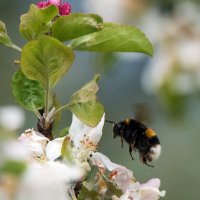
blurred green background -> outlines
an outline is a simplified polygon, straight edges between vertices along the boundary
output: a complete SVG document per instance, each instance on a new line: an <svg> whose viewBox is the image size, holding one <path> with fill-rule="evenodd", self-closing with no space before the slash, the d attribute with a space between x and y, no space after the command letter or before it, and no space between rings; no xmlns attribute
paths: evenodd
<svg viewBox="0 0 200 200"><path fill-rule="evenodd" d="M97 12L102 15L105 19L124 23L135 24L144 31L154 44L155 52L154 58L138 54L100 54L80 52L76 52L76 60L69 72L58 85L55 90L61 103L67 102L71 94L78 89L85 83L92 79L94 73L101 73L100 88L98 96L105 107L106 118L117 122L128 117L134 117L134 104L143 103L149 106L150 110L148 114L153 119L149 126L156 130L162 145L162 154L160 159L154 163L155 167L151 168L144 165L137 159L133 162L129 155L127 145L122 150L119 138L114 140L112 137L112 128L109 124L105 124L104 134L99 147L101 152L107 155L114 162L122 164L133 170L135 176L140 182L144 182L151 178L156 177L161 178L161 189L168 191L164 200L178 200L199 199L200 194L199 185L200 175L199 171L200 167L200 128L199 123L200 117L200 83L198 80L191 84L200 72L200 61L198 64L199 53L197 50L193 53L179 56L175 44L178 40L182 49L188 49L186 41L192 40L196 44L200 46L200 33L199 35L200 25L199 19L195 14L200 10L198 2L193 1L181 7L184 1L179 0L175 1L170 0L166 1L124 0L123 8L119 4L121 0L70 0L73 12ZM0 19L6 23L8 32L14 43L22 47L25 42L20 35L18 29L20 20L19 17L28 10L30 3L35 3L38 1L16 0L11 2L6 0L0 0ZM13 64L13 60L19 58L19 54L11 49L0 46L0 107L11 105L16 105L12 95L10 84L12 76L18 67ZM36 126L36 117L31 113L25 110L25 125L20 129L22 130ZM61 127L69 126L71 122L71 113L67 111L63 113ZM173 61L168 69L163 65L167 63L170 55L173 57ZM160 65L154 76L150 73L159 62ZM156 79L162 79L164 83L156 85L151 83L156 81ZM188 66L182 67L182 57L188 61ZM197 58L197 65L194 67L192 61ZM169 28L165 31L161 30L166 28L166 23ZM162 73L162 67L166 68ZM194 59L192 55L197 54ZM191 79L184 79L185 76ZM164 56L160 56L161 51ZM180 31L178 28L180 24Z"/></svg>

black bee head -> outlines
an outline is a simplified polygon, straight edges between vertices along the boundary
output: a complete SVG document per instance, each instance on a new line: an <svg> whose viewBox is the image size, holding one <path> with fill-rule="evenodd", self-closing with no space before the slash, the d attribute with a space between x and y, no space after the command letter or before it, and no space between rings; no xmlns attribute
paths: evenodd
<svg viewBox="0 0 200 200"><path fill-rule="evenodd" d="M117 138L115 137L120 136L123 131L124 125L121 123L117 123L119 124L115 124L113 128L113 138Z"/></svg>

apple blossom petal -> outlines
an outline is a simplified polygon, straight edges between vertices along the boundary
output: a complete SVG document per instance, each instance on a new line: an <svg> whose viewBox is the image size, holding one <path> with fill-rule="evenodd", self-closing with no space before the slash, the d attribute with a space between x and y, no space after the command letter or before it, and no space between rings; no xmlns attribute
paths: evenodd
<svg viewBox="0 0 200 200"><path fill-rule="evenodd" d="M70 135L75 147L78 148L83 147L82 142L82 141L86 141L85 140L93 142L95 144L97 144L99 141L102 135L102 131L104 124L105 118L105 114L103 115L101 120L97 126L93 128L86 125L81 121L73 114L72 121L72 123L69 130L69 135Z"/></svg>
<svg viewBox="0 0 200 200"><path fill-rule="evenodd" d="M95 165L101 168L105 168L109 171L111 171L117 168L120 168L121 166L115 163L111 162L109 158L101 153L100 152L96 152L92 154L91 160L93 163L93 165Z"/></svg>
<svg viewBox="0 0 200 200"><path fill-rule="evenodd" d="M141 184L138 182L130 184L129 187L124 194L124 195L121 196L120 199L121 200L126 197L128 197L128 199L145 200L157 200L161 197L165 196L165 191L159 191L158 187L160 186L160 180L158 179L152 179L147 182L148 183L142 184Z"/></svg>
<svg viewBox="0 0 200 200"><path fill-rule="evenodd" d="M157 188L149 187L145 187L147 188L140 189L141 199L144 200L157 200L161 197L164 197L165 195L165 191L161 191L161 193Z"/></svg>
<svg viewBox="0 0 200 200"><path fill-rule="evenodd" d="M160 198L161 197L165 196L165 191L161 191L161 193L158 188L160 187L160 180L158 179L152 179L150 180L146 183L145 184L141 184L140 188L140 192L141 194L142 200L156 200Z"/></svg>
<svg viewBox="0 0 200 200"><path fill-rule="evenodd" d="M51 141L47 144L46 151L46 155L49 161L53 161L61 156L61 151L63 142L65 138L66 137L61 137L63 138L58 138Z"/></svg>
<svg viewBox="0 0 200 200"><path fill-rule="evenodd" d="M95 165L99 167L100 168L106 169L109 171L111 171L110 178L111 180L115 182L120 189L124 192L129 188L129 186L133 181L133 175L132 171L131 171L125 167L117 164L110 161L110 159L101 153L97 152L96 152L92 154L91 160L93 163L93 165Z"/></svg>
<svg viewBox="0 0 200 200"><path fill-rule="evenodd" d="M125 192L129 186L133 181L133 175L132 171L131 171L124 167L119 167L121 168L118 168L114 170L116 175L112 178L113 180L122 191Z"/></svg>
<svg viewBox="0 0 200 200"><path fill-rule="evenodd" d="M126 194L124 194L118 199L121 200L129 200L129 196L127 192Z"/></svg>
<svg viewBox="0 0 200 200"><path fill-rule="evenodd" d="M141 187L149 187L147 186L152 187L159 188L160 186L160 179L156 178L152 179L149 180L149 181L144 184L141 185Z"/></svg>
<svg viewBox="0 0 200 200"><path fill-rule="evenodd" d="M120 197L120 200L142 200L139 192L128 191Z"/></svg>
<svg viewBox="0 0 200 200"><path fill-rule="evenodd" d="M38 132L37 132L32 129L27 129L29 130L25 130L25 133L22 133L20 137L17 139L21 142L26 146L29 151L38 156L41 156L45 154L45 150L46 146L49 141L49 139L45 137L45 136Z"/></svg>

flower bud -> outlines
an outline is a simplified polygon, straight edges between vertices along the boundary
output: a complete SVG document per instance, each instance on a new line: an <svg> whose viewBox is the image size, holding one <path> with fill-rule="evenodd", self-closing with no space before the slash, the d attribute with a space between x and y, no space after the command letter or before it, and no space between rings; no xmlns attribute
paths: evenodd
<svg viewBox="0 0 200 200"><path fill-rule="evenodd" d="M63 3L59 8L59 11L60 15L69 15L71 11L71 5L68 3L67 2Z"/></svg>

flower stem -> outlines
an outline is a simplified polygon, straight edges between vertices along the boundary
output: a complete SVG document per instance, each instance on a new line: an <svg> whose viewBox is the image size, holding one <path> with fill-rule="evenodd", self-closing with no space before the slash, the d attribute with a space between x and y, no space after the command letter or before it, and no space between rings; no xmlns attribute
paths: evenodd
<svg viewBox="0 0 200 200"><path fill-rule="evenodd" d="M68 190L70 191L70 193L72 200L77 200L75 193L73 189Z"/></svg>
<svg viewBox="0 0 200 200"><path fill-rule="evenodd" d="M16 45L15 44L11 44L13 45L10 47L20 52L22 51L22 49Z"/></svg>
<svg viewBox="0 0 200 200"><path fill-rule="evenodd" d="M38 119L40 119L42 117L38 110L34 110L34 112Z"/></svg>
<svg viewBox="0 0 200 200"><path fill-rule="evenodd" d="M67 109L73 104L69 103L61 107L56 110L55 111L50 117L49 115L49 119L50 121L53 120L53 117L60 112L65 109Z"/></svg>
<svg viewBox="0 0 200 200"><path fill-rule="evenodd" d="M48 117L49 111L49 100L50 92L49 83L49 79L47 79L46 91L45 98L45 122L47 122L48 124L49 120L49 115Z"/></svg>

